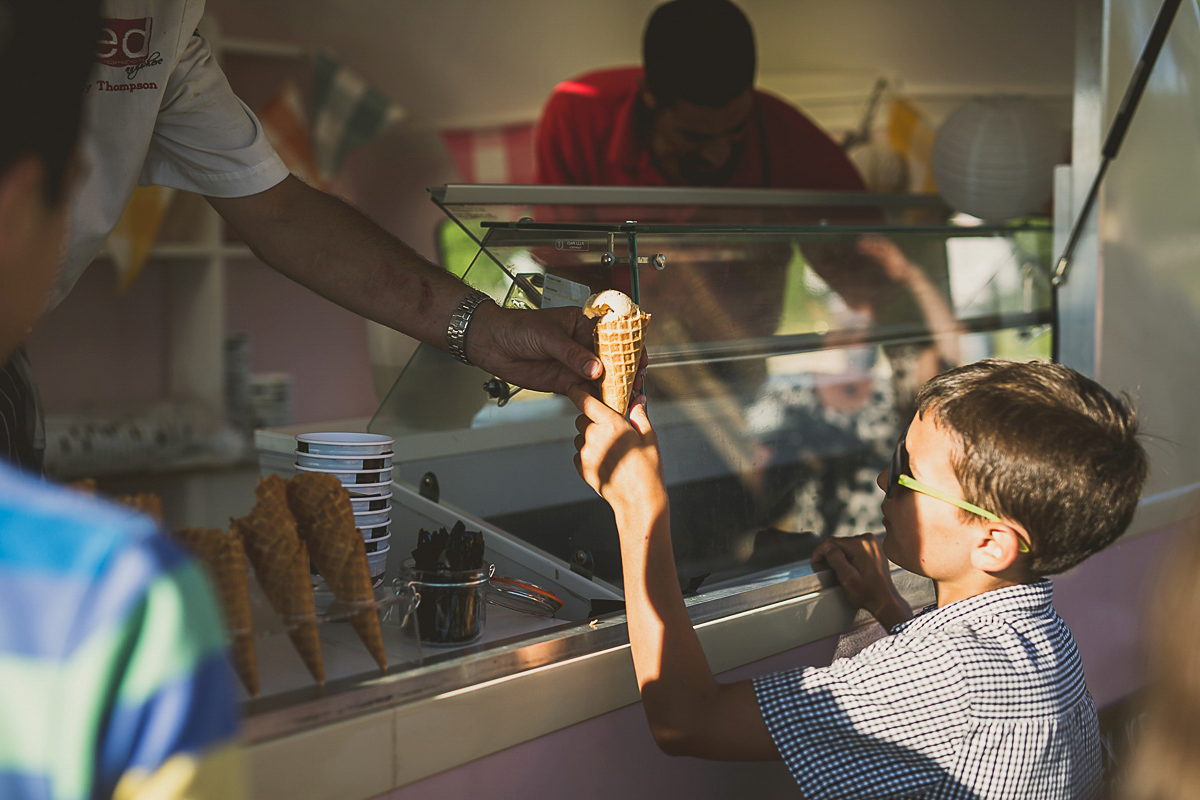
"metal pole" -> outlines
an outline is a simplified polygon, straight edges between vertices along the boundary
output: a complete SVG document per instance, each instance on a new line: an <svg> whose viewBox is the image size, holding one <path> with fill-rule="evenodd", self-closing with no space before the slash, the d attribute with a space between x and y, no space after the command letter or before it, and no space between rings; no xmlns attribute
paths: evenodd
<svg viewBox="0 0 1200 800"><path fill-rule="evenodd" d="M1103 147L1101 163L1070 233L1063 253L1057 263L1051 279L1052 286L1058 287L1065 283L1068 269L1083 228L1089 217L1097 196L1100 184L1106 172L1109 162L1115 159L1178 9L1183 0L1165 0L1161 8L1132 75L1121 103L1111 125Z"/></svg>

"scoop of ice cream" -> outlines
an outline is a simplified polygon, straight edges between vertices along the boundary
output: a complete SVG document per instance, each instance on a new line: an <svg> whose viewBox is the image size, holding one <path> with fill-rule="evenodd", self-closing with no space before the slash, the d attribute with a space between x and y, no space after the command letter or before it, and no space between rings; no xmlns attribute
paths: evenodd
<svg viewBox="0 0 1200 800"><path fill-rule="evenodd" d="M639 308L628 296L617 290L610 289L591 295L586 302L583 309L585 316L590 318L601 317L601 322L607 322L617 319L635 317L639 312Z"/></svg>

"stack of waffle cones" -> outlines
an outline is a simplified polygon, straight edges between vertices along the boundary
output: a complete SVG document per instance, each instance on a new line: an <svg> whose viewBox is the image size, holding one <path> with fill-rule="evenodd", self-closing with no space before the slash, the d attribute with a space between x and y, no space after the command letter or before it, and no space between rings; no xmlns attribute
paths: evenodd
<svg viewBox="0 0 1200 800"><path fill-rule="evenodd" d="M148 515L161 525L163 520L163 511L161 498L153 493L138 493L127 495L121 495L113 497L113 501L131 508ZM97 495L97 483L95 479L90 477L64 484L68 487L89 495Z"/></svg>
<svg viewBox="0 0 1200 800"><path fill-rule="evenodd" d="M325 676L318 634L316 612L310 576L308 550L298 534L295 520L287 504L286 482L279 475L272 475L260 480L255 490L257 502L249 515L234 521L234 529L243 537L245 549L262 589L275 610L289 627L289 636L313 678L320 684L324 684Z"/></svg>
<svg viewBox="0 0 1200 800"><path fill-rule="evenodd" d="M248 585L246 562L241 535L237 529L229 532L218 529L184 528L173 535L194 556L204 565L214 583L227 626L232 636L232 659L234 668L248 693L253 697L259 694L259 677L256 659Z"/></svg>
<svg viewBox="0 0 1200 800"><path fill-rule="evenodd" d="M351 606L363 606L349 617L353 627L382 671L388 669L379 617L374 606L374 592L369 572L363 535L356 528L349 494L335 476L326 473L306 472L293 477L287 483L287 500L296 521L299 534L307 544L312 562L338 600Z"/></svg>
<svg viewBox="0 0 1200 800"><path fill-rule="evenodd" d="M122 495L115 497L115 501L148 515L161 525L163 520L163 513L162 502L159 496L153 493L139 493L130 495Z"/></svg>

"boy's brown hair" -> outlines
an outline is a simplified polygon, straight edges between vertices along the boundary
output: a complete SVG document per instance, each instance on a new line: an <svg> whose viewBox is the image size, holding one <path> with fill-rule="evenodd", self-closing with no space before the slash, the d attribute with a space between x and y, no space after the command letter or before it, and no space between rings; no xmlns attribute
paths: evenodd
<svg viewBox="0 0 1200 800"><path fill-rule="evenodd" d="M45 195L48 202L56 206L64 197L69 169L82 117L82 97L95 56L100 29L100 0L0 0L0 76L0 109L4 110L3 122L0 126L0 175L19 157L27 153L39 155L46 169Z"/></svg>
<svg viewBox="0 0 1200 800"><path fill-rule="evenodd" d="M1031 570L1038 575L1061 573L1112 543L1126 530L1133 516L1148 469L1148 458L1138 439L1138 415L1127 398L1117 398L1094 381L1065 366L1051 363L986 360L944 372L927 383L917 395L917 414L923 418L926 412L958 442L951 461L966 500L1023 526L1032 540Z"/></svg>

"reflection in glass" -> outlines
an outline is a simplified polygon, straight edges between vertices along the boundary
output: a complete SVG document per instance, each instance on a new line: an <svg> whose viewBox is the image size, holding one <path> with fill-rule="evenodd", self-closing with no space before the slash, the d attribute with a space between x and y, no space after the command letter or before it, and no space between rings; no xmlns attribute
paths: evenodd
<svg viewBox="0 0 1200 800"><path fill-rule="evenodd" d="M591 205L537 202L537 187L503 187L528 202L442 203L463 232L454 237L465 281L513 307L553 306L571 284L583 295L611 287L631 292L627 233L636 230L641 308L652 314L646 392L662 448L672 507L672 527L681 582L686 588L748 579L802 565L821 538L880 529L880 492L875 484L922 383L947 367L984 357L1047 358L1050 353L1047 227L959 227L931 214L929 204L872 206L869 195L824 206L754 205ZM481 390L489 375L422 346L401 374L370 426L397 436L433 430L473 433L479 447L460 446L468 437L453 434L460 452L441 467L463 476L444 496L526 542L619 586L620 560L611 510L581 482L572 467L575 408L562 398L520 391L501 408ZM661 271L650 266L658 254L666 261Z"/></svg>

